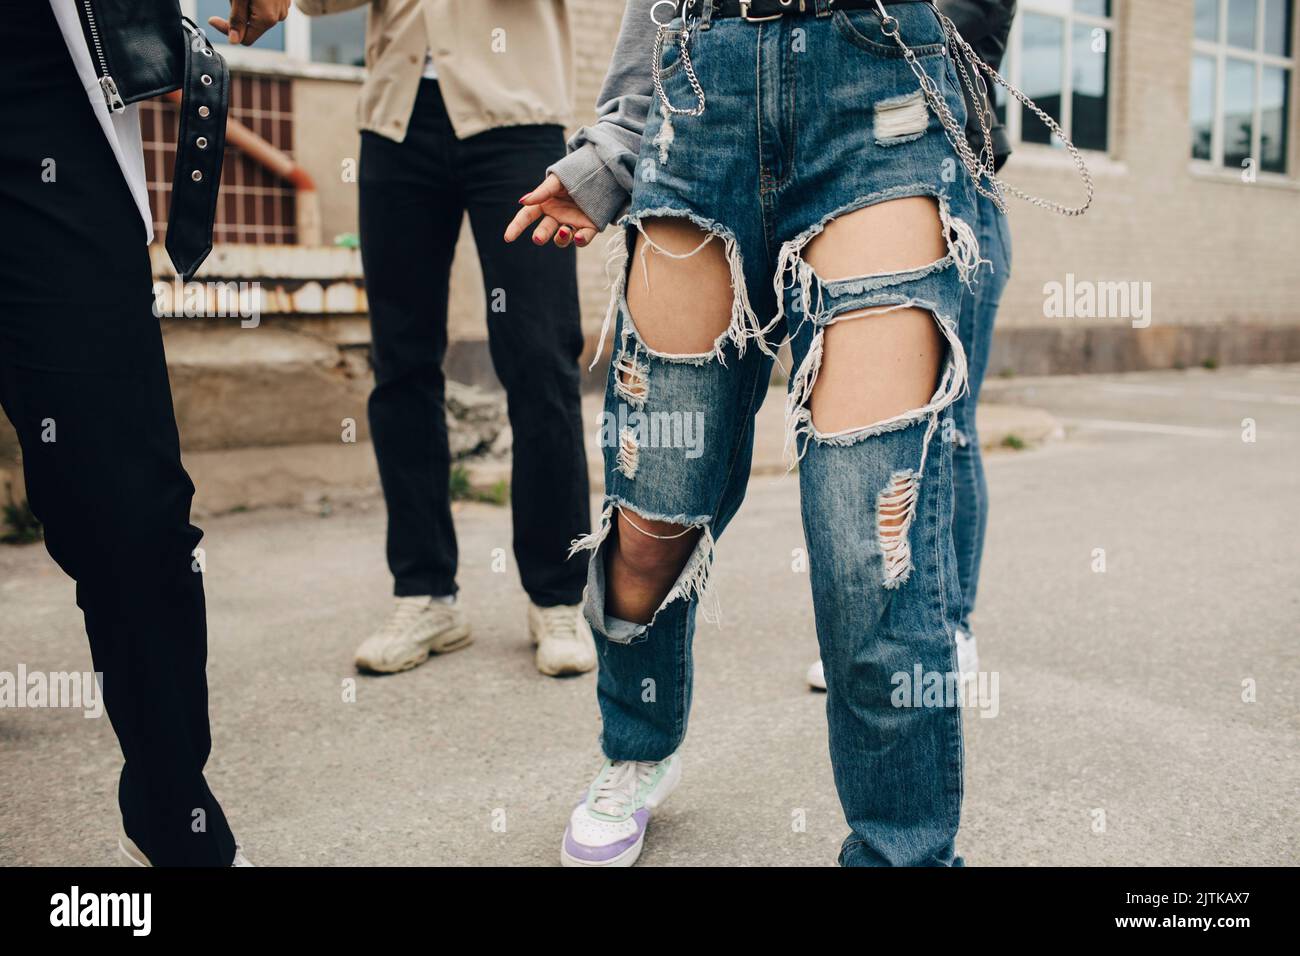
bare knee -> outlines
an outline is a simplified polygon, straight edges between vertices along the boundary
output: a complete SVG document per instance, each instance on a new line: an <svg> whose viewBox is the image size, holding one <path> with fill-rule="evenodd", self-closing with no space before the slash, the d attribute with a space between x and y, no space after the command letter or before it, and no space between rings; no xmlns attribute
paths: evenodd
<svg viewBox="0 0 1300 956"><path fill-rule="evenodd" d="M700 529L647 519L638 515L630 517L620 508L617 518L617 531L614 550L618 560L628 574L646 581L671 581L679 574L699 538Z"/></svg>
<svg viewBox="0 0 1300 956"><path fill-rule="evenodd" d="M933 314L921 308L884 306L842 314L824 329L821 364L809 404L815 428L828 433L879 422L927 404L934 393L949 346ZM923 196L889 201L857 210L833 221L808 245L804 258L824 281L905 271L935 264L948 253L937 200Z"/></svg>
<svg viewBox="0 0 1300 956"><path fill-rule="evenodd" d="M710 351L730 323L734 299L730 269L722 239L684 218L662 217L643 221L630 259L626 292L627 306L643 342L653 350L673 354L697 354Z"/></svg>
<svg viewBox="0 0 1300 956"><path fill-rule="evenodd" d="M933 396L947 346L932 314L920 309L911 308L881 313L866 312L843 317L826 328L821 369L810 400L812 419L818 430L829 433L882 421L926 405Z"/></svg>

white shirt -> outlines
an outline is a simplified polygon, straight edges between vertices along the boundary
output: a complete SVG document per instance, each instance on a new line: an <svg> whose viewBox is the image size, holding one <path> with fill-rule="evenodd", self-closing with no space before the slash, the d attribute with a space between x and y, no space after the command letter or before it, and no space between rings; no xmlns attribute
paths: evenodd
<svg viewBox="0 0 1300 956"><path fill-rule="evenodd" d="M70 52L79 77L138 208L146 228L148 242L153 240L153 226L146 184L138 105L132 103L123 113L113 114L108 108L84 36L74 0L50 0L53 11Z"/></svg>

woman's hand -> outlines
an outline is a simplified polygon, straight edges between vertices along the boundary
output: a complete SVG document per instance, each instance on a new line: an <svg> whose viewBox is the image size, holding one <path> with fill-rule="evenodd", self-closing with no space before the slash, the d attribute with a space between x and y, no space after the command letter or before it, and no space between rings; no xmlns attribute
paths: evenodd
<svg viewBox="0 0 1300 956"><path fill-rule="evenodd" d="M506 242L512 242L521 236L532 223L542 220L532 232L532 241L539 246L553 239L557 246L566 247L572 243L582 246L589 244L600 231L593 221L578 207L561 182L554 174L550 174L538 187L520 199L521 208L506 229L504 237Z"/></svg>
<svg viewBox="0 0 1300 956"><path fill-rule="evenodd" d="M229 38L230 43L250 46L267 31L286 18L292 0L232 0L229 20L214 16L209 18L208 23Z"/></svg>

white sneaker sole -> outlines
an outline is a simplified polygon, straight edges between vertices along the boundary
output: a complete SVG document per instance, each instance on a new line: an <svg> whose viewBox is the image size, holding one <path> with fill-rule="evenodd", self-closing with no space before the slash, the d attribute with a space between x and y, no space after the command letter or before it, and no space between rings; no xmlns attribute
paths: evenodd
<svg viewBox="0 0 1300 956"><path fill-rule="evenodd" d="M555 677L579 675L594 670L597 664L594 642L588 631L588 640L592 642L584 649L589 652L589 656L580 660L569 659L558 662L543 662L541 658L541 643L536 632L530 626L529 631L530 644L536 649L535 658L535 666L541 675Z"/></svg>
<svg viewBox="0 0 1300 956"><path fill-rule="evenodd" d="M647 820L647 829L642 832L636 843L621 854L607 861L599 862L579 859L568 854L563 838L561 845L561 867L631 867L638 859L642 851L649 825ZM645 807L651 810L658 809L676 789L681 779L681 759L677 758L656 788L646 797Z"/></svg>
<svg viewBox="0 0 1300 956"><path fill-rule="evenodd" d="M536 657L535 662L538 671L545 676L555 677L576 675L590 672L596 667L596 659L576 661L570 660L559 663L543 663L539 653Z"/></svg>
<svg viewBox="0 0 1300 956"><path fill-rule="evenodd" d="M561 867L602 868L630 868L637 860L641 854L645 839L644 830L637 842L618 856L607 861L599 862L579 859L568 854L563 844L561 848Z"/></svg>
<svg viewBox="0 0 1300 956"><path fill-rule="evenodd" d="M130 861L130 865L141 867L151 867L152 865L136 844L123 834L119 838L118 842L119 848L123 855Z"/></svg>
<svg viewBox="0 0 1300 956"><path fill-rule="evenodd" d="M824 668L822 660L820 658L809 667L806 676L806 681L811 689L824 692L827 688L824 672Z"/></svg>
<svg viewBox="0 0 1300 956"><path fill-rule="evenodd" d="M394 663L374 664L360 657L356 657L355 664L358 669L369 673L384 674L397 673L412 669L426 662L431 656L449 653L462 649L471 644L473 639L469 625L465 625L438 637L438 643L423 646L409 657Z"/></svg>

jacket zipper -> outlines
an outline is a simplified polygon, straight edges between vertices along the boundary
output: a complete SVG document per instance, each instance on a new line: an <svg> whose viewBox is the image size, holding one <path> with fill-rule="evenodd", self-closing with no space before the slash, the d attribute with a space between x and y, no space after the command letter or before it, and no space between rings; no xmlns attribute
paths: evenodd
<svg viewBox="0 0 1300 956"><path fill-rule="evenodd" d="M109 71L91 0L81 0L95 53L100 69L99 84L109 109L112 113L119 114L124 112L126 107L115 82Z"/></svg>

